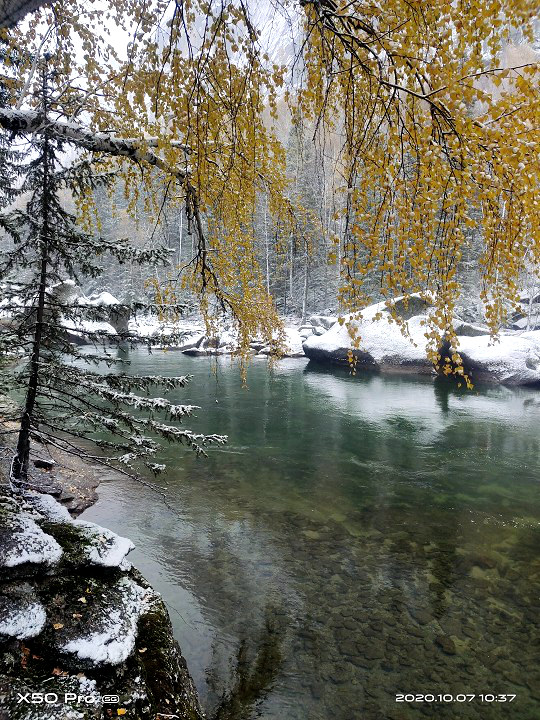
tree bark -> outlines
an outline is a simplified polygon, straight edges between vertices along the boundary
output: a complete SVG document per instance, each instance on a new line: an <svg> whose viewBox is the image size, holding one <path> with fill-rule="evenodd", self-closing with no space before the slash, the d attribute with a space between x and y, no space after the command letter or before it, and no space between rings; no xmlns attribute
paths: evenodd
<svg viewBox="0 0 540 720"><path fill-rule="evenodd" d="M48 132L50 137L67 140L77 146L95 152L101 152L115 156L123 156L155 167L183 182L187 179L185 172L178 168L170 166L161 158L149 148L157 143L155 138L144 139L128 138L119 138L110 133L97 132L77 123L66 122L49 118L46 114L28 110L16 110L9 108L0 108L0 126L12 132L38 134ZM186 150L185 146L179 145L182 149Z"/></svg>

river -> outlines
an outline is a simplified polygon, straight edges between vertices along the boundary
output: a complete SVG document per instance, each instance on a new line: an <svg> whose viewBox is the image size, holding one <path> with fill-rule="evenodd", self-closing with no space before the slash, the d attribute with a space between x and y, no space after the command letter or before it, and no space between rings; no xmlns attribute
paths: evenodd
<svg viewBox="0 0 540 720"><path fill-rule="evenodd" d="M271 370L259 359L250 365L247 388L242 386L239 370L229 359L191 358L178 353L131 351L131 372L168 375L193 374L190 386L173 394L172 399L202 406L187 426L196 430L229 434L229 444L200 459L182 448L166 446L163 456L171 468L165 480L170 507L148 488L128 480L104 480L99 489L99 501L82 515L132 539L137 547L130 558L166 600L177 637L206 709L210 712L230 687L255 687L261 696L242 714L237 719L294 720L394 720L427 717L531 720L540 717L539 607L540 589L540 393L531 390L494 387L469 391L410 377L352 377L347 370L316 368L302 360L284 360ZM239 685L235 679L240 646L240 667L250 679Z"/></svg>

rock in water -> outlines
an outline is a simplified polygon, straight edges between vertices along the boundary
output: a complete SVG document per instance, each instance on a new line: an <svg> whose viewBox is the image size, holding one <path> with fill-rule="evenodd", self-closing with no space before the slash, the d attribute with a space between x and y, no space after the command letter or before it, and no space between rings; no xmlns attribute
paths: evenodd
<svg viewBox="0 0 540 720"><path fill-rule="evenodd" d="M403 372L421 374L434 374L433 366L426 357L427 325L426 303L418 297L413 296L405 308L402 298L392 302L397 311L403 310L407 319L407 335L403 334L400 326L393 321L385 303L378 303L367 308L363 311L361 320L352 320L356 332L360 338L359 349L354 348L347 324L351 322L351 315L344 317L344 324L337 323L322 335L308 337L303 344L305 355L312 360L328 363L348 364L351 351L357 361L357 368L386 373ZM496 342L480 327L459 321L455 328L464 334L458 334L459 352L463 361L464 368L474 382L500 383L508 386L527 385L531 386L540 385L540 330L523 333L502 334ZM423 308L422 314L410 314Z"/></svg>

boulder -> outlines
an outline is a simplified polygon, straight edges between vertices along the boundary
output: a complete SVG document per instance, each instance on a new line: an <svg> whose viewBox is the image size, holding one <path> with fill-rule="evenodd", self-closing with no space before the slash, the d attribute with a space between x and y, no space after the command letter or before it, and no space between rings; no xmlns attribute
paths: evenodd
<svg viewBox="0 0 540 720"><path fill-rule="evenodd" d="M473 337L459 336L459 350L465 370L471 377L473 381L486 382L494 382L509 386L533 386L540 385L540 331L532 331L528 333L503 335L495 342L489 335Z"/></svg>
<svg viewBox="0 0 540 720"><path fill-rule="evenodd" d="M489 335L489 329L485 326L468 322L463 320L457 319L454 323L454 329L457 335L461 336L476 337L482 336Z"/></svg>
<svg viewBox="0 0 540 720"><path fill-rule="evenodd" d="M433 366L426 359L425 348L427 341L424 335L426 316L420 315L410 319L408 324L409 336L404 336L401 329L392 319L384 303L378 303L365 309L361 320L353 322L361 340L359 349L352 349L352 341L347 325L352 316L345 316L343 324L337 323L322 335L309 337L303 344L304 354L312 360L342 364L348 364L351 350L356 359L357 368L361 368L386 372L404 371L430 374Z"/></svg>
<svg viewBox="0 0 540 720"><path fill-rule="evenodd" d="M385 303L378 303L367 308L363 311L361 320L352 320L360 339L359 349L353 349L347 323L351 322L351 316L345 316L343 324L337 324L320 336L313 336L304 341L303 346L306 356L314 361L348 364L350 351L356 357L357 368L389 373L402 372L429 374L434 372L432 365L426 358L427 302L413 295L407 304L401 298L393 302L395 308L404 310L407 321L407 335L403 334L400 326L393 321ZM506 385L540 385L540 331L502 334L498 340L493 340L482 326L458 321L456 327L458 334L459 350L465 371L474 382L500 383ZM421 314L410 316L411 311L420 309L425 310Z"/></svg>
<svg viewBox="0 0 540 720"><path fill-rule="evenodd" d="M311 315L308 320L311 326L316 327L322 327L325 329L330 329L338 320L337 316L323 315Z"/></svg>
<svg viewBox="0 0 540 720"><path fill-rule="evenodd" d="M18 577L28 573L32 575L40 571L45 572L51 567L58 563L63 553L62 548L54 538L42 530L36 521L37 516L26 508L22 508L9 497L3 495L0 499L0 570L3 577Z"/></svg>
<svg viewBox="0 0 540 720"><path fill-rule="evenodd" d="M298 330L293 327L285 327L285 345L283 357L297 358L298 357L304 357L303 343L303 339ZM265 346L260 350L259 355L270 355L273 349L269 346Z"/></svg>
<svg viewBox="0 0 540 720"><path fill-rule="evenodd" d="M35 594L31 585L26 583L22 584L3 586L0 595L0 637L26 640L40 634L44 628L46 620L46 613L44 607Z"/></svg>

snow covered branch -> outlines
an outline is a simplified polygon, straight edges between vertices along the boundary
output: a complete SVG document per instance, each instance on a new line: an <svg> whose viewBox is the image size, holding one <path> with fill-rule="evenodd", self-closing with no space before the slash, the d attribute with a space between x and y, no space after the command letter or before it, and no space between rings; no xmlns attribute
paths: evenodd
<svg viewBox="0 0 540 720"><path fill-rule="evenodd" d="M27 110L18 110L10 108L0 108L0 126L9 131L16 133L42 133L46 130L56 138L65 140L93 152L101 152L116 156L126 157L155 167L183 182L186 178L185 172L179 168L171 167L148 147L158 144L155 138L150 138L148 141L134 138L123 138L115 137L112 133L96 132L81 124L53 119L35 111Z"/></svg>

